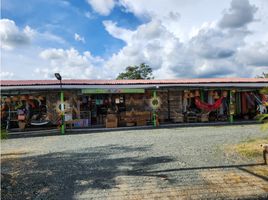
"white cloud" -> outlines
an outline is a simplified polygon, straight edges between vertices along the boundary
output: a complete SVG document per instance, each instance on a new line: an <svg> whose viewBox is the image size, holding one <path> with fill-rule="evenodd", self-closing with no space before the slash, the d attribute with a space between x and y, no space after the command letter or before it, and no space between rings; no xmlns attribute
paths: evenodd
<svg viewBox="0 0 268 200"><path fill-rule="evenodd" d="M113 0L87 0L88 4L91 6L93 10L101 15L102 15L106 16L110 14L110 13L114 7L115 5L115 1Z"/></svg>
<svg viewBox="0 0 268 200"><path fill-rule="evenodd" d="M91 12L87 11L88 12L85 12L84 16L85 14L85 18L86 17L89 19L94 19L95 17Z"/></svg>
<svg viewBox="0 0 268 200"><path fill-rule="evenodd" d="M237 59L240 62L245 64L246 65L251 65L255 66L266 67L266 71L268 71L268 41L265 43L260 42L253 44L255 45L248 45L244 47L239 49Z"/></svg>
<svg viewBox="0 0 268 200"><path fill-rule="evenodd" d="M257 7L253 5L250 5L249 1L247 0L232 0L230 9L228 11L230 12L225 13L219 23L220 26L224 28L238 28L246 25L254 20L254 14L256 13L257 9Z"/></svg>
<svg viewBox="0 0 268 200"><path fill-rule="evenodd" d="M171 74L167 74L173 66L174 68L178 61L178 57L179 59L182 53L183 55L185 50L179 39L177 38L164 27L159 20L155 21L152 21L146 24L144 24L138 27L137 30L130 32L131 37L127 39L124 37L116 37L123 39L127 44L119 52L115 54L107 61L106 65L108 69L106 70L112 71L111 76L116 77L120 71L125 70L123 69L129 65L138 65L143 62L147 63L153 68L156 78L164 78L170 76ZM118 35L118 30L124 33L123 28L116 27L118 28L109 29L108 32L112 35ZM124 31L130 31L129 29Z"/></svg>
<svg viewBox="0 0 268 200"><path fill-rule="evenodd" d="M127 11L132 13L138 17L147 21L152 19L157 20L161 20L166 28L175 35L180 38L181 41L187 41L189 38L189 33L193 27L200 27L204 22L219 18L221 15L222 8L227 7L229 2L227 1L214 1L204 0L200 1L192 0L176 0L178 1L170 0L166 0L163 4L163 0L147 0L143 1L123 0L119 0L119 4L123 6ZM209 10L209 12L206 11Z"/></svg>
<svg viewBox="0 0 268 200"><path fill-rule="evenodd" d="M0 74L0 79L3 80L8 80L13 78L14 74L15 73L5 71L1 71Z"/></svg>
<svg viewBox="0 0 268 200"><path fill-rule="evenodd" d="M205 22L198 28L193 29L187 40L181 40L181 37L166 23L167 17L162 20L154 12L153 5L151 9L145 9L151 1L142 2L143 7L139 7L137 2L125 0L123 5L130 11L136 13L136 15L149 14L152 18L148 23L140 25L136 30L132 31L118 26L115 22L105 21L104 25L109 34L116 38L123 40L127 44L117 53L113 54L111 58L107 61L106 66L107 70L114 72L110 75L114 77L128 65L138 65L143 62L149 64L153 69L155 77L159 79L163 78L186 77L215 77L238 76L244 77L255 76L258 70L256 69L260 63L251 63L255 66L247 65L249 61L238 59L238 50L246 46L245 39L251 33L246 26L241 25L240 29L224 29L219 25L219 21L215 20L211 22ZM256 57L262 64L266 62L265 56L267 50L256 52ZM179 14L176 18L174 13L171 18L176 21L180 19ZM240 23L244 24L248 24L252 21L248 20ZM248 6L240 8L245 8L248 12ZM173 9L168 9L169 14ZM162 9L167 8L164 4ZM156 6L158 1L155 1Z"/></svg>
<svg viewBox="0 0 268 200"><path fill-rule="evenodd" d="M79 34L75 33L74 35L74 39L77 41L84 43L85 43L85 38L80 36Z"/></svg>
<svg viewBox="0 0 268 200"><path fill-rule="evenodd" d="M110 34L114 37L122 40L126 42L130 40L133 34L134 33L130 30L118 27L116 23L108 20L107 21L103 21L103 24L106 30Z"/></svg>
<svg viewBox="0 0 268 200"><path fill-rule="evenodd" d="M64 78L74 78L78 79L95 78L102 74L101 68L104 61L100 57L96 57L92 56L90 52L87 51L82 54L80 54L75 48L71 48L66 50L62 49L47 49L43 51L39 54L41 58L49 63L49 67L37 68L34 72L41 75L45 78L49 78L53 77L55 72L60 72Z"/></svg>
<svg viewBox="0 0 268 200"><path fill-rule="evenodd" d="M30 45L41 45L44 43L50 43L48 42L55 43L64 44L67 42L62 38L49 32L39 32L33 29L29 26L28 25L23 28L25 29L20 30L13 20L7 19L1 19L0 22L0 27L1 47L5 50L12 50L15 48L25 47L29 48Z"/></svg>
<svg viewBox="0 0 268 200"><path fill-rule="evenodd" d="M163 0L132 1L128 0L118 0L116 4L123 6L125 11L133 13L147 22L132 30L118 26L117 22L109 20L102 21L106 31L112 36L125 42L125 46L105 60L99 57L93 56L89 51L81 52L73 48L32 48L25 51L17 50L11 56L5 52L4 71L11 71L10 79L22 73L22 77L28 78L26 72L30 75L35 67L34 77L54 78L54 72L60 72L66 78L113 79L129 65L138 65L143 62L149 64L153 69L155 78L161 79L165 78L192 77L225 77L230 76L253 77L263 71L267 71L267 50L268 38L265 28L258 29L260 34L265 33L266 37L256 38L249 44L246 38L252 38L255 33L255 29L250 29L251 23L260 9L256 13L249 9L254 5L239 7L239 12L231 10L227 13L220 14L224 7L229 8L228 1L196 1L192 0L186 1L167 1L163 4ZM14 31L8 32L27 36L26 45L30 42L38 44L42 41L54 41L60 44L66 44L65 40L60 37L47 32L40 33L27 26L21 30L13 23ZM115 5L114 1L106 1L112 4L107 4L103 1L88 1L94 10L102 15L108 15ZM239 26L225 23L225 27L219 24L226 20L229 13L239 18L240 14L244 8L248 11L247 20L241 22ZM83 43L83 37L76 33L73 38ZM7 45L13 44L11 39L6 39ZM12 66L23 70L17 73ZM204 8L211 11L204 14ZM231 5L232 10L235 5ZM203 2L211 2L206 4Z"/></svg>
<svg viewBox="0 0 268 200"><path fill-rule="evenodd" d="M1 43L1 47L4 49L10 50L16 47L23 46L29 44L32 38L33 34L33 30L28 26L26 26L24 30L19 30L14 21L7 19L1 19L0 22L0 31Z"/></svg>

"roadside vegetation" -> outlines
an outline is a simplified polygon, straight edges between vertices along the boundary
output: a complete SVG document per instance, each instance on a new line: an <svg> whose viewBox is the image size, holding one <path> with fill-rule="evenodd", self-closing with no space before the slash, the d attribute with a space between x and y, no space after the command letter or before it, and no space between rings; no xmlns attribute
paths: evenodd
<svg viewBox="0 0 268 200"><path fill-rule="evenodd" d="M268 131L268 114L263 114L259 116L258 117L260 122L263 122L263 124L261 128L263 131ZM267 88L263 88L261 91L262 94L267 95L268 95L268 86ZM267 76L268 78L268 73Z"/></svg>
<svg viewBox="0 0 268 200"><path fill-rule="evenodd" d="M7 139L7 135L6 130L2 129L1 130L1 141L3 139Z"/></svg>
<svg viewBox="0 0 268 200"><path fill-rule="evenodd" d="M232 146L227 148L229 152L230 151L235 152L246 158L250 158L248 159L255 158L262 158L263 151L260 145L268 143L268 136L267 136L263 138L254 139L250 139L238 144Z"/></svg>

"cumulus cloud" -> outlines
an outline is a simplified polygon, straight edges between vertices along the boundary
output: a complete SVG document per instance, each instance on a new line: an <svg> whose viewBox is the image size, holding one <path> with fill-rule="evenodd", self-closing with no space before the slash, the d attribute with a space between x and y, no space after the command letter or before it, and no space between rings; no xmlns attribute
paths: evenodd
<svg viewBox="0 0 268 200"><path fill-rule="evenodd" d="M214 21L210 23L204 23L198 30L197 28L188 41L183 41L166 26L165 20L153 19L147 23L140 25L136 30L132 31L118 26L115 22L109 21L103 22L108 33L114 37L122 40L127 43L119 52L114 54L106 63L106 68L114 73L110 74L114 77L128 65L137 65L143 62L147 63L152 67L156 78L195 77L211 77L240 76L244 77L251 76L257 71L246 64L246 60L242 60L238 61L237 55L237 51L241 48L245 46L245 39L250 33L245 25L239 29L223 29L218 21ZM234 0L231 6L235 11L238 16L238 3ZM169 16L178 20L179 16L176 17L174 13ZM264 53L257 52L255 53L262 57ZM249 5L252 9L252 14L254 14L254 6ZM137 5L133 3L127 5ZM262 64L266 60L262 59ZM132 10L136 7L130 7ZM242 7L244 10L247 6ZM240 70L243 66L243 71ZM225 16L221 21L226 18ZM243 23L249 23L249 22L249 21Z"/></svg>
<svg viewBox="0 0 268 200"><path fill-rule="evenodd" d="M15 48L23 47L27 46L28 49L30 45L36 44L34 45L41 45L44 43L55 43L64 44L67 42L61 37L53 34L49 32L39 32L33 29L29 26L28 25L26 26L22 29L19 28L13 20L7 19L1 19L0 22L0 27L1 47L5 50L12 50Z"/></svg>
<svg viewBox="0 0 268 200"><path fill-rule="evenodd" d="M181 40L180 34L173 28L175 26L171 22L177 22L182 19L180 13L174 11L173 8L177 9L175 4L169 3L161 8L157 0L152 3L151 1L141 2L125 0L119 0L120 4L128 11L139 17L150 16L149 22L141 25L135 30L129 30L118 26L116 22L106 21L103 23L108 33L114 37L125 41L126 45L118 52L113 54L111 58L106 61L106 68L112 72L111 76L116 77L117 73L121 71L128 65L137 65L144 62L150 65L153 69L155 78L194 77L215 77L238 76L244 77L253 76L259 71L267 67L267 48L264 46L253 47L252 50L258 48L258 51L253 52L249 52L250 48L248 48L244 39L252 33L246 25L255 20L254 16L257 10L257 6L249 4L248 0L232 0L230 8L219 20L203 23L200 28L196 28L192 31L188 40ZM162 12L159 11L162 9L167 9Z"/></svg>
<svg viewBox="0 0 268 200"><path fill-rule="evenodd" d="M232 30L224 31L216 27L205 27L207 28L200 29L197 35L192 38L189 42L190 45L193 51L201 57L208 59L225 59L230 57L234 55L238 47L243 46L244 44L244 38L248 35L248 31L238 30Z"/></svg>
<svg viewBox="0 0 268 200"><path fill-rule="evenodd" d="M81 54L74 48L66 49L47 49L41 52L39 55L44 60L50 62L49 67L41 68L36 68L35 72L44 76L44 78L49 78L53 77L55 72L60 72L64 78L74 78L81 79L97 77L102 73L99 71L103 65L103 60L99 57L94 57L90 52L86 51Z"/></svg>
<svg viewBox="0 0 268 200"><path fill-rule="evenodd" d="M233 0L229 11L213 21L204 23L194 29L189 35L187 40L183 40L180 34L180 26L178 26L178 21L185 20L183 15L176 11L178 7L176 1L169 1L168 6L159 0L149 1L140 1L118 0L117 3L124 7L128 11L141 16L150 16L150 20L133 30L118 26L116 21L107 20L103 21L103 25L106 31L113 37L121 40L125 42L125 46L106 59L94 56L89 51L81 52L73 48L56 48L42 49L38 53L32 54L43 60L35 63L41 63L34 72L46 78L54 78L54 72L60 72L66 78L113 79L129 65L138 65L143 62L150 65L153 69L154 76L158 79L170 78L211 77L218 77L237 76L246 77L253 76L267 69L267 49L268 43L263 42L255 45L249 45L244 41L250 34L247 24L254 20L255 6L251 5L246 0L243 5L238 1ZM95 1L87 0L95 11L103 15L108 15L114 6L114 0L112 6L102 5L105 1ZM30 38L35 38L41 34L26 26L25 29L20 31L24 33ZM246 17L244 21L240 20L242 11L248 13L252 13L252 17ZM76 33L73 38L82 42L82 37ZM229 18L235 18L235 24L228 23ZM51 39L57 37L52 35ZM243 13L247 16L251 15Z"/></svg>
<svg viewBox="0 0 268 200"><path fill-rule="evenodd" d="M91 6L93 10L101 15L102 15L106 16L110 14L110 13L114 7L115 5L115 1L113 0L87 0L88 4Z"/></svg>
<svg viewBox="0 0 268 200"><path fill-rule="evenodd" d="M237 58L240 63L244 63L245 65L262 66L266 66L266 71L268 71L268 42L265 43L259 42L252 45L249 45L239 49Z"/></svg>
<svg viewBox="0 0 268 200"><path fill-rule="evenodd" d="M75 33L74 35L74 39L77 41L84 43L85 43L85 40L83 36L82 38L79 34Z"/></svg>
<svg viewBox="0 0 268 200"><path fill-rule="evenodd" d="M238 28L242 27L246 25L254 20L254 14L256 13L257 9L257 7L253 5L250 5L248 0L232 0L231 5L227 13L224 14L222 18L219 22L220 27L225 28Z"/></svg>
<svg viewBox="0 0 268 200"><path fill-rule="evenodd" d="M14 75L14 73L6 71L1 71L0 74L0 78L1 80L5 80L12 79L12 78Z"/></svg>
<svg viewBox="0 0 268 200"><path fill-rule="evenodd" d="M120 71L124 70L125 67L129 65L137 65L143 62L147 63L153 68L156 78L169 78L173 73L175 78L174 70L172 72L172 68L180 67L184 68L181 70L186 70L182 64L183 63L188 62L186 56L186 50L182 43L180 42L179 38L177 38L171 33L162 25L161 21L156 20L140 26L136 30L131 32L131 39L123 39L128 43L119 52L115 54L107 61L106 65L109 70L113 72L111 76L116 77ZM122 30L124 28L117 27L113 33L111 29L109 32L112 35L116 34L116 30L118 29ZM188 64L188 66L192 64Z"/></svg>
<svg viewBox="0 0 268 200"><path fill-rule="evenodd" d="M133 34L134 33L130 30L118 27L116 23L109 20L105 20L107 21L103 21L103 24L107 32L114 37L118 39L120 39L126 42L130 40Z"/></svg>
<svg viewBox="0 0 268 200"><path fill-rule="evenodd" d="M29 44L31 40L34 33L34 31L28 26L27 26L22 30L19 29L16 25L14 21L7 19L1 19L0 22L0 29L1 43L1 47L4 49L13 49L13 48Z"/></svg>

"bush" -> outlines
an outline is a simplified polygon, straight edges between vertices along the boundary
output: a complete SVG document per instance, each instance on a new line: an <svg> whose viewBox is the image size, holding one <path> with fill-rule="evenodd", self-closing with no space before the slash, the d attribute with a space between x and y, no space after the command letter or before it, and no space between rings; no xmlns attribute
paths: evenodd
<svg viewBox="0 0 268 200"><path fill-rule="evenodd" d="M1 130L1 139L7 139L7 135L6 130L2 129Z"/></svg>

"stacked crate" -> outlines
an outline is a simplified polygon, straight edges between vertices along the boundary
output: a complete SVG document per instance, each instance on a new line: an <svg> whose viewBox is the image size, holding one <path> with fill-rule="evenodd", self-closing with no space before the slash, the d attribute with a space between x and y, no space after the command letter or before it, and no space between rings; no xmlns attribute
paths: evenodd
<svg viewBox="0 0 268 200"><path fill-rule="evenodd" d="M160 101L161 102L159 107L158 110L158 115L160 122L163 122L168 120L168 92L166 91L157 91L157 96L159 97Z"/></svg>
<svg viewBox="0 0 268 200"><path fill-rule="evenodd" d="M182 91L169 91L169 96L170 112L170 118L176 121L176 119L178 116L179 113L180 115L183 111L183 106Z"/></svg>

